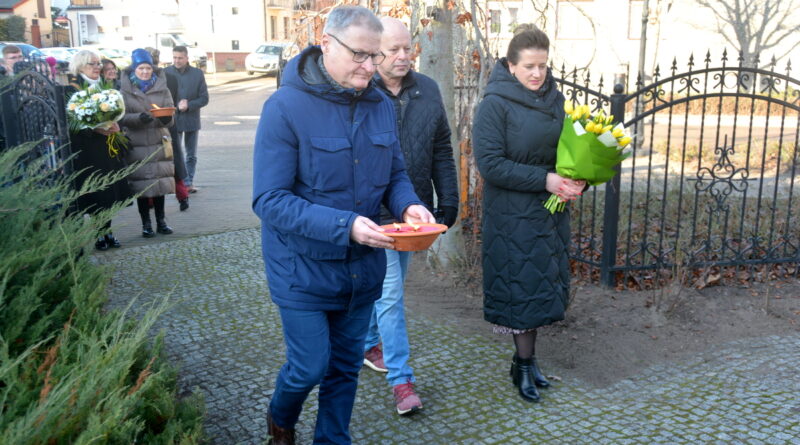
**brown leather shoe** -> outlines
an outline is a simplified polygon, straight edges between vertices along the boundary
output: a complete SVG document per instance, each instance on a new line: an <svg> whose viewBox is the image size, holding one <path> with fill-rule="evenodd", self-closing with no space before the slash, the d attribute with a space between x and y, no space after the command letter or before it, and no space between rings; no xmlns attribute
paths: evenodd
<svg viewBox="0 0 800 445"><path fill-rule="evenodd" d="M271 438L268 442L268 445L295 445L295 430L293 429L283 428L275 424L272 420L268 409L267 417L268 427L268 432Z"/></svg>

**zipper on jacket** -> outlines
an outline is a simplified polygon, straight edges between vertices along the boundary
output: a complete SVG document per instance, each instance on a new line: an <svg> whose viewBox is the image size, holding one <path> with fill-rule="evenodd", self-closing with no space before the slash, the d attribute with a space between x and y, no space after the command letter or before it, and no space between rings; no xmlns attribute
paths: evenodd
<svg viewBox="0 0 800 445"><path fill-rule="evenodd" d="M355 117L356 105L358 100L357 96L351 99L349 107L349 115L350 127L351 129L349 138L352 146L355 136L356 126Z"/></svg>

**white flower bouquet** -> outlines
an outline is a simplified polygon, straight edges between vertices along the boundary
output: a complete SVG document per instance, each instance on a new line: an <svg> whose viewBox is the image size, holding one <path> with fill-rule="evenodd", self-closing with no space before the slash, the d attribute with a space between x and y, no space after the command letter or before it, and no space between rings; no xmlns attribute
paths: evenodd
<svg viewBox="0 0 800 445"><path fill-rule="evenodd" d="M108 130L125 115L125 107L123 97L120 92L101 83L76 91L70 98L67 105L67 112L70 130L76 132L86 129L95 129ZM115 157L127 144L127 139L122 131L107 134L107 145L109 156Z"/></svg>

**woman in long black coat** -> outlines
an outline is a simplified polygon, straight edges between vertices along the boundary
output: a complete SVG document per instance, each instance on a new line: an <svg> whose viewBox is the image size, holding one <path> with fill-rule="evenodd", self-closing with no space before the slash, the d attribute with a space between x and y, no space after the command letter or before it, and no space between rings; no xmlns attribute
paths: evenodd
<svg viewBox="0 0 800 445"><path fill-rule="evenodd" d="M109 153L106 142L107 134L121 130L115 123L109 130L85 129L70 135L71 151L77 155L73 160L74 171L81 171L76 179L76 185L79 189L91 175L103 175L119 171L126 166L122 152L115 156ZM68 98L75 92L101 81L101 62L98 55L88 50L82 50L71 59L69 81L71 88L67 88ZM129 199L132 195L126 179L122 179L102 190L79 197L77 201L78 210L83 213L95 214L110 208L119 202ZM110 247L117 248L121 245L111 232L109 220L95 244L97 250L106 250Z"/></svg>
<svg viewBox="0 0 800 445"><path fill-rule="evenodd" d="M568 211L552 214L542 206L552 192L567 200L574 200L582 191L586 183L562 177L555 173L556 151L564 116L564 100L547 68L550 40L541 30L528 28L517 34L510 42L506 58L500 59L495 66L476 114L473 129L474 150L478 167L484 181L482 229L484 308L484 318L494 325L494 332L513 335L515 348L511 369L512 380L524 400L536 402L540 397L537 387L546 387L550 384L540 371L535 358L536 328L563 319L569 293L568 246L570 235Z"/></svg>

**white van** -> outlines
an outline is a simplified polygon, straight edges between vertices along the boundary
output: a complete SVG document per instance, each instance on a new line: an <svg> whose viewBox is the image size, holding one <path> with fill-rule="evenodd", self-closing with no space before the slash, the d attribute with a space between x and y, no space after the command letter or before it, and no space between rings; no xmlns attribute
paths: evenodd
<svg viewBox="0 0 800 445"><path fill-rule="evenodd" d="M189 62L196 67L204 69L207 63L207 53L195 45L190 45L185 42L180 33L168 32L170 33L156 33L156 46L160 53L160 58L162 63L171 62L172 58L172 49L176 46L185 46L188 51Z"/></svg>

